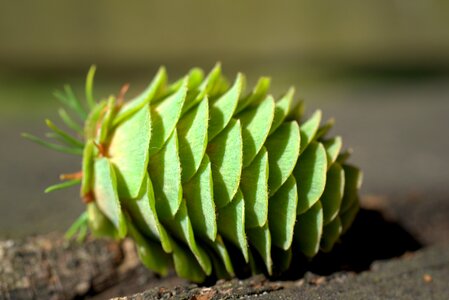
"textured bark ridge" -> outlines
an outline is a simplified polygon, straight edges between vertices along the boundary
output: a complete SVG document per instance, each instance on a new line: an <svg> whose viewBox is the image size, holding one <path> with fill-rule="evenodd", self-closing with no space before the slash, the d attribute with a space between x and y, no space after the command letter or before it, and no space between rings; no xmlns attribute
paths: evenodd
<svg viewBox="0 0 449 300"><path fill-rule="evenodd" d="M271 282L261 275L257 275L253 277L245 280L232 279L234 280L221 280L211 287L200 287L195 285L185 286L179 286L175 288L153 288L134 295L120 298L113 298L119 300L132 300L155 299L192 299L199 300L222 299L234 299L252 297L263 295L267 295L272 292L282 289L293 284L290 282Z"/></svg>
<svg viewBox="0 0 449 300"><path fill-rule="evenodd" d="M126 268L117 268L124 260L123 252L119 244L100 240L89 241L82 245L75 242L67 242L62 237L55 235L32 237L23 240L12 240L0 241L0 299L69 299L103 290L112 285L126 272Z"/></svg>

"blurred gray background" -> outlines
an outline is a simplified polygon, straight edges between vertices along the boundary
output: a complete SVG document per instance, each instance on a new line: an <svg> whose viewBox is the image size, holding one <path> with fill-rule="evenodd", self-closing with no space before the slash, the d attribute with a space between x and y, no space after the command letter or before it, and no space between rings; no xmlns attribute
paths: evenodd
<svg viewBox="0 0 449 300"><path fill-rule="evenodd" d="M217 61L222 61L224 72L232 79L238 70L246 73L251 84L261 75L273 76L272 91L276 97L292 85L297 87L297 95L305 99L309 112L321 107L326 118L335 117L337 121L333 134L342 134L345 146L355 149L351 162L361 166L365 174L363 194L390 197L431 197L449 194L449 2L443 0L311 1L127 1L14 1L0 0L0 238L66 229L83 208L76 188L43 195L45 187L58 181L58 174L80 170L80 158L52 152L22 139L19 134L26 131L43 137L46 130L43 120L47 117L56 120L58 103L51 93L69 82L78 94L82 95L84 77L90 65L97 64L96 95L104 97L112 93L117 94L122 84L128 82L132 85L128 97L137 94L161 64L166 66L173 80L195 65L209 70Z"/></svg>

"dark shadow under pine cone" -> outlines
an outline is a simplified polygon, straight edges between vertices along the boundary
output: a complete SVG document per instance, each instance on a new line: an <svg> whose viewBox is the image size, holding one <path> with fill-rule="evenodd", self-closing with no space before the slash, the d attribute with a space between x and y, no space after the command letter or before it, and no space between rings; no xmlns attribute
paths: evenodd
<svg viewBox="0 0 449 300"><path fill-rule="evenodd" d="M348 232L342 238L341 243L336 244L333 250L329 253L320 253L310 261L303 257L295 257L290 270L282 276L282 279L296 279L300 278L308 271L321 275L329 275L336 272L345 271L361 272L369 269L371 264L375 261L389 259L398 257L408 252L412 252L421 248L422 244L416 239L399 224L385 219L381 212L373 210L361 209L352 226Z"/></svg>

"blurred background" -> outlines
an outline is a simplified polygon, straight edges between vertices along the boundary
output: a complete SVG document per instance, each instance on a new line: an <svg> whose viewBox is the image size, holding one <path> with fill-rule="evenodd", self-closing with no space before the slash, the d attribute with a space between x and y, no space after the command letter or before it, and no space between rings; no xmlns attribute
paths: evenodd
<svg viewBox="0 0 449 300"><path fill-rule="evenodd" d="M123 83L131 83L129 97L138 93L150 80L160 65L166 66L173 80L195 66L209 70L218 61L222 62L224 73L233 78L238 70L246 73L251 84L261 75L272 76L272 92L276 97L292 85L297 87L297 95L305 99L309 113L318 107L323 110L325 118L336 117L337 123L332 132L343 136L345 146L355 149L350 162L360 165L365 175L362 194L386 197L435 197L449 194L449 2L444 0L311 1L255 1L120 1L108 0L86 1L14 1L0 0L0 238L20 236L57 230L64 231L83 209L77 187L44 195L44 188L58 181L58 174L80 170L80 158L52 152L22 139L19 133L26 132L41 136L46 133L45 117L56 120L59 104L51 93L69 82L77 94L82 95L85 75L91 64L97 64L96 95L103 97L118 92Z"/></svg>

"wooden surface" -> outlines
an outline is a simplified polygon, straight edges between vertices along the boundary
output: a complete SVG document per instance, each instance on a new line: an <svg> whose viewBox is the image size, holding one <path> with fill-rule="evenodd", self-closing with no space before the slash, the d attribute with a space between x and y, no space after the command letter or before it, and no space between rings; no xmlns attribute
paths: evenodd
<svg viewBox="0 0 449 300"><path fill-rule="evenodd" d="M89 240L84 244L65 241L59 234L31 237L25 239L0 241L0 299L107 299L117 297L124 300L139 299L229 299L258 297L257 299L384 299L449 299L449 291L446 282L449 277L449 200L443 197L425 197L388 199L375 197L365 197L362 202L363 208L358 216L352 229L344 237L331 254L320 254L311 262L297 260L292 271L283 277L269 280L260 275L242 280L236 279L228 281L208 282L206 286L191 284L175 276L173 272L165 278L160 278L140 265L132 243L127 240L122 243L100 240Z"/></svg>
<svg viewBox="0 0 449 300"><path fill-rule="evenodd" d="M75 242L68 242L58 235L50 235L27 238L22 240L8 240L0 242L0 299L71 299L105 289L116 283L125 270L117 267L124 262L123 250L118 243L103 241L90 241L82 245Z"/></svg>

